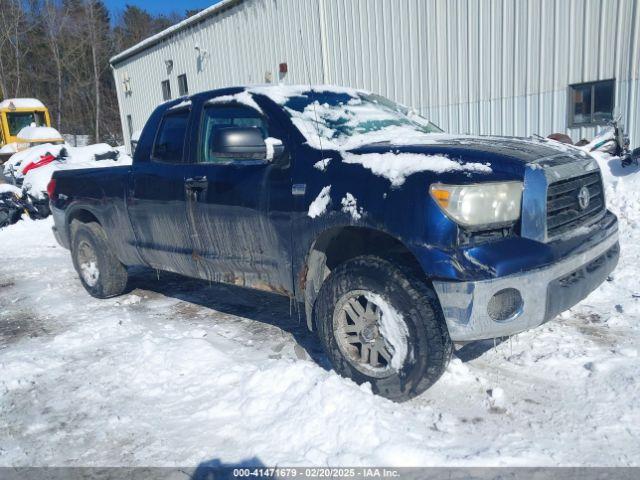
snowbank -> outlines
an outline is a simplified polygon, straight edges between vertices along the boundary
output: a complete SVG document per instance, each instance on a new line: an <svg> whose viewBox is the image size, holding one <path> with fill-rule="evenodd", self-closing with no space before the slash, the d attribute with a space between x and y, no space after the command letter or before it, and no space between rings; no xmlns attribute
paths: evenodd
<svg viewBox="0 0 640 480"><path fill-rule="evenodd" d="M132 159L121 149L116 149L107 144L97 144L84 147L72 147L66 144L55 145L49 143L35 146L11 156L4 166L4 175L10 178L12 169L15 177L23 179L23 189L38 200L44 198L47 185L54 171L59 170L81 169L86 168L100 168L127 165L131 165ZM59 156L63 148L67 150L67 158L56 160L51 163L28 171L25 176L22 171L31 163L40 161L42 156L50 153L54 156ZM99 161L95 160L95 156L115 150L119 153L117 160L108 159Z"/></svg>
<svg viewBox="0 0 640 480"><path fill-rule="evenodd" d="M46 465L119 466L193 466L213 459L225 464L303 465L472 466L640 466L640 286L637 279L640 262L640 169L620 169L618 160L595 155L603 170L609 206L620 218L621 259L610 280L573 309L542 326L500 343L478 342L458 351L440 381L417 399L399 405L389 401L323 367L304 354L319 344L289 313L289 300L248 290L199 282L155 272L135 278L137 289L127 296L104 300L93 299L81 288L67 251L57 245L50 231L51 221L24 221L0 230L4 258L0 276L0 430L2 466ZM400 329L388 334L400 353L405 335Z"/></svg>
<svg viewBox="0 0 640 480"><path fill-rule="evenodd" d="M9 184L0 184L0 194L6 193L8 192L13 194L19 197L22 197L22 190L19 188L13 185Z"/></svg>

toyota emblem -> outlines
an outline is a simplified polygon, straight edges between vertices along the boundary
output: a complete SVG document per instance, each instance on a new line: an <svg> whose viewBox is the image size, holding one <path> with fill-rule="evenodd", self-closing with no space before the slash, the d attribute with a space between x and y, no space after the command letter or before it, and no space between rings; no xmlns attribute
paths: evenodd
<svg viewBox="0 0 640 480"><path fill-rule="evenodd" d="M589 189L585 186L583 186L580 190L577 197L579 205L582 210L584 210L589 206L590 200L590 194Z"/></svg>

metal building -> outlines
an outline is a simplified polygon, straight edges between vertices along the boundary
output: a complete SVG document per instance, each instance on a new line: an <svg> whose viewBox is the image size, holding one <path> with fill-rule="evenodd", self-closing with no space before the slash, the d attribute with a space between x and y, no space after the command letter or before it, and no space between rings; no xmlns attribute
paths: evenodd
<svg viewBox="0 0 640 480"><path fill-rule="evenodd" d="M371 90L414 108L447 131L457 133L519 135L567 133L575 140L593 137L598 128L614 115L620 115L633 147L640 144L640 0L225 0L113 57L111 62L116 82L124 135L127 144L132 133L141 128L154 107L166 99L219 87L270 82L338 84Z"/></svg>

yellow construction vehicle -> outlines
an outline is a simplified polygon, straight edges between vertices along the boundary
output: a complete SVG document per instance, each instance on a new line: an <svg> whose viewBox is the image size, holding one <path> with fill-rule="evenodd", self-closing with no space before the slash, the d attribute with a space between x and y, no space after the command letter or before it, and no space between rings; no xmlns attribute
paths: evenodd
<svg viewBox="0 0 640 480"><path fill-rule="evenodd" d="M59 132L50 126L50 116L47 108L39 100L30 98L14 98L0 101L0 164L4 163L12 154L30 147L36 144L47 143L62 143L63 140Z"/></svg>

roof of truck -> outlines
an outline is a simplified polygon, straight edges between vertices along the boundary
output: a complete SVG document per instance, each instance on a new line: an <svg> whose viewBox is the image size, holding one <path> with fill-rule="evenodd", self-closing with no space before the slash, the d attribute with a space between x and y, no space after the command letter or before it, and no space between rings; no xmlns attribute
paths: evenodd
<svg viewBox="0 0 640 480"><path fill-rule="evenodd" d="M9 98L11 99L6 99L0 102L0 109L41 109L45 108L44 104L40 101L34 98Z"/></svg>

